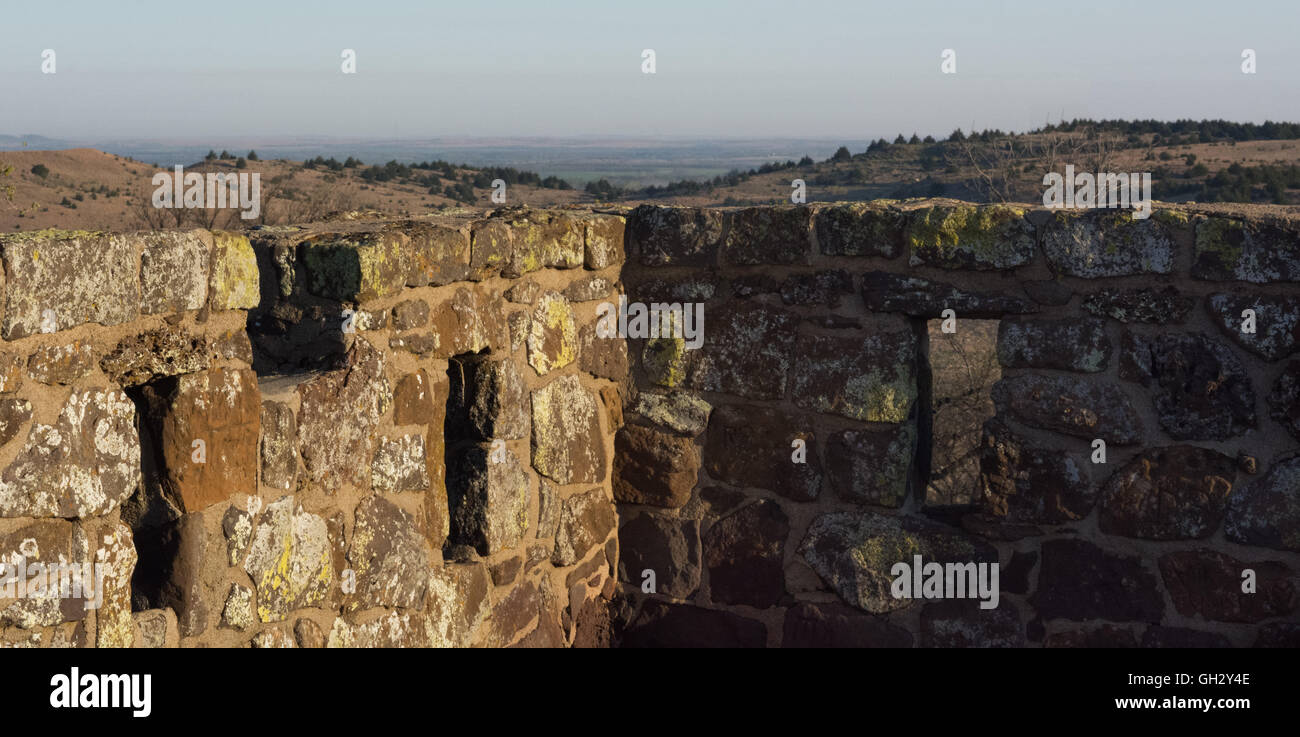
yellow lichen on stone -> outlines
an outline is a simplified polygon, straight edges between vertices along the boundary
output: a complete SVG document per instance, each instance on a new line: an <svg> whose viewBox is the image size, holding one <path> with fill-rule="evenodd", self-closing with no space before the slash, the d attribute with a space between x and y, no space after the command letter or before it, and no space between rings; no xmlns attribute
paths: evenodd
<svg viewBox="0 0 1300 737"><path fill-rule="evenodd" d="M209 288L212 308L217 310L250 309L257 307L260 301L259 288L259 275L255 253L247 237L223 231L213 231L215 245L212 262L212 271Z"/></svg>
<svg viewBox="0 0 1300 737"><path fill-rule="evenodd" d="M677 337L673 338L660 338L647 341L643 355L643 361L648 377L652 382L665 387L680 387L686 379L686 342L684 338Z"/></svg>

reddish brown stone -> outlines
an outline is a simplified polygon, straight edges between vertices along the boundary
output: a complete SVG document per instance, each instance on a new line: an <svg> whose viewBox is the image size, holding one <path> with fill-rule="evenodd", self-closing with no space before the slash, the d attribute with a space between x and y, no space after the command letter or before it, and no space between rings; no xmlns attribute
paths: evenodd
<svg viewBox="0 0 1300 737"><path fill-rule="evenodd" d="M621 643L622 647L725 648L760 648L766 646L767 630L763 623L725 611L714 610L683 604L674 604L656 600L646 600L642 606L639 614L622 634Z"/></svg>
<svg viewBox="0 0 1300 737"><path fill-rule="evenodd" d="M817 440L807 418L765 407L738 405L725 405L714 410L709 421L704 452L707 470L716 479L736 486L764 488L796 501L811 501L817 499L822 490L823 476ZM794 440L804 440L803 462L795 462Z"/></svg>
<svg viewBox="0 0 1300 737"><path fill-rule="evenodd" d="M621 580L640 586L643 581L643 572L648 569L654 572L657 593L680 599L688 598L699 587L701 568L699 521L646 512L625 521L619 531L618 537L622 550Z"/></svg>
<svg viewBox="0 0 1300 737"><path fill-rule="evenodd" d="M996 418L984 424L980 482L983 492L983 505L989 513L1012 523L1059 524L1081 519L1092 510L1097 495L1091 483L1087 466L1066 451L1049 450L1031 446L1004 422Z"/></svg>
<svg viewBox="0 0 1300 737"><path fill-rule="evenodd" d="M252 495L257 493L261 405L256 374L249 369L217 369L209 372L181 376L163 419L161 439L163 457L169 481L180 497L186 512L195 512L238 495Z"/></svg>
<svg viewBox="0 0 1300 737"><path fill-rule="evenodd" d="M0 400L0 446L6 445L17 436L32 416L32 407L30 402L24 399L10 398Z"/></svg>
<svg viewBox="0 0 1300 737"><path fill-rule="evenodd" d="M1297 606L1297 592L1291 578L1291 572L1284 563L1273 561L1244 562L1219 552L1203 549L1168 553L1159 559L1159 567L1170 597L1179 613L1189 617L1199 616L1208 619L1227 622L1254 622L1290 614ZM1255 592L1243 592L1243 573L1247 568L1255 572Z"/></svg>
<svg viewBox="0 0 1300 737"><path fill-rule="evenodd" d="M701 462L700 452L693 440L647 426L631 424L626 426L616 434L613 482L615 498L620 502L679 508L686 503L697 480Z"/></svg>
<svg viewBox="0 0 1300 737"><path fill-rule="evenodd" d="M424 541L414 516L378 495L363 499L356 509L354 535L346 558L356 574L355 598L349 609L377 607L419 607L423 601L428 585L429 556L424 546Z"/></svg>
<svg viewBox="0 0 1300 737"><path fill-rule="evenodd" d="M784 579L784 547L790 531L789 520L776 502L760 499L715 523L703 539L704 561L708 569L710 597L715 603L742 604L760 608L775 606L786 594Z"/></svg>
<svg viewBox="0 0 1300 737"><path fill-rule="evenodd" d="M1147 451L1139 455L1112 476L1103 489L1100 525L1103 532L1152 540L1204 539L1218 529L1225 516L1228 497L1233 488L1237 471L1235 459L1212 450L1191 446L1174 446Z"/></svg>
<svg viewBox="0 0 1300 737"><path fill-rule="evenodd" d="M422 368L403 377L397 383L393 394L394 420L395 425L418 424L428 424L434 415L433 394L428 376Z"/></svg>
<svg viewBox="0 0 1300 737"><path fill-rule="evenodd" d="M48 346L37 350L29 357L27 369L30 376L38 382L49 384L69 384L89 374L95 364L92 346L76 341L70 344Z"/></svg>
<svg viewBox="0 0 1300 737"><path fill-rule="evenodd" d="M509 335L505 318L503 300L498 296L477 289L459 288L451 298L434 306L431 313L430 333L423 335L428 338L425 351L438 358L448 358L454 355L477 352L487 348L494 350L502 350L509 345Z"/></svg>
<svg viewBox="0 0 1300 737"><path fill-rule="evenodd" d="M393 307L392 316L392 327L396 330L403 331L425 326L429 319L429 306L425 301L418 300L406 300L398 303Z"/></svg>
<svg viewBox="0 0 1300 737"><path fill-rule="evenodd" d="M885 619L861 613L839 602L802 602L787 610L784 620L782 648L907 648L912 646L913 636L905 629L889 624Z"/></svg>
<svg viewBox="0 0 1300 737"><path fill-rule="evenodd" d="M579 327L579 343L578 356L580 369L597 377L618 381L627 376L629 371L627 341L618 335L603 338L597 336L594 323L587 323Z"/></svg>
<svg viewBox="0 0 1300 737"><path fill-rule="evenodd" d="M448 227L415 221L408 221L398 226L407 238L409 269L406 283L407 287L440 286L467 278L469 272L470 242L468 233Z"/></svg>
<svg viewBox="0 0 1300 737"><path fill-rule="evenodd" d="M493 609L486 637L486 644L490 647L505 647L520 635L526 632L539 615L541 607L541 592L534 582L522 582L514 587Z"/></svg>
<svg viewBox="0 0 1300 737"><path fill-rule="evenodd" d="M1047 619L1062 618L1077 621L1100 619L1115 621L1160 621L1164 612L1164 604L1154 576L1144 567L1141 559L1107 552L1087 541L1062 539L1048 541L1041 547L1042 559L1038 580L1038 589L1031 599L1041 618Z"/></svg>
<svg viewBox="0 0 1300 737"><path fill-rule="evenodd" d="M608 603L600 598L586 600L575 615L572 648L610 648L612 639L611 617Z"/></svg>

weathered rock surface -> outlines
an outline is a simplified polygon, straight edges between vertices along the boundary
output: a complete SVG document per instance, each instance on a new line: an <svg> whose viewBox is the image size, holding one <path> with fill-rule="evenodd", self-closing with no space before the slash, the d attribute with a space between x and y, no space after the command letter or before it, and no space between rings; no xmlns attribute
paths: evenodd
<svg viewBox="0 0 1300 737"><path fill-rule="evenodd" d="M1159 290L1147 288L1135 289L1104 289L1083 299L1082 307L1098 317L1107 317L1125 323L1139 322L1161 324L1182 323L1193 306L1194 298L1182 296L1176 288L1169 286Z"/></svg>
<svg viewBox="0 0 1300 737"><path fill-rule="evenodd" d="M1057 451L1036 447L1015 432L1004 422L996 418L985 423L981 456L981 484L984 508L990 513L1013 523L1042 524L1059 524L1084 519L1094 506L1096 494L1083 461L1064 451Z"/></svg>
<svg viewBox="0 0 1300 737"><path fill-rule="evenodd" d="M1241 346L1269 361L1277 361L1295 352L1300 345L1300 298L1252 296L1224 294L1214 294L1207 299L1206 306L1211 316L1223 330L1225 335ZM1244 321L1243 312L1249 309L1255 312L1253 332L1243 332Z"/></svg>
<svg viewBox="0 0 1300 737"><path fill-rule="evenodd" d="M827 442L826 473L841 497L847 500L896 508L902 505L908 490L908 475L912 465L916 440L915 428L905 425L894 431L845 430L832 434Z"/></svg>
<svg viewBox="0 0 1300 737"><path fill-rule="evenodd" d="M326 520L319 516L296 509L294 497L288 496L268 505L258 519L254 537L243 568L256 586L258 618L263 622L284 621L292 610L321 606L326 602L335 583L335 569L332 545Z"/></svg>
<svg viewBox="0 0 1300 737"><path fill-rule="evenodd" d="M516 547L527 531L530 485L528 474L519 460L507 449L493 450L490 446L474 445L462 449L450 458L447 482L450 519L450 539L453 543L473 546L483 556Z"/></svg>
<svg viewBox="0 0 1300 737"><path fill-rule="evenodd" d="M0 243L6 276L3 286L6 306L3 321L3 338L12 340L43 332L64 330L86 323L116 325L135 319L139 314L141 300L138 261L133 243L127 236L76 231L42 231L37 233L20 233L7 236Z"/></svg>
<svg viewBox="0 0 1300 737"><path fill-rule="evenodd" d="M880 256L891 259L902 253L904 245L902 234L903 213L883 203L854 203L826 207L817 209L814 224L819 249L822 254L836 256Z"/></svg>
<svg viewBox="0 0 1300 737"><path fill-rule="evenodd" d="M704 561L709 573L710 599L716 603L741 604L761 608L775 606L786 594L784 580L784 545L790 530L789 520L776 502L760 499L723 518L711 526L703 541Z"/></svg>
<svg viewBox="0 0 1300 737"><path fill-rule="evenodd" d="M629 245L643 266L706 266L714 262L721 241L723 220L721 212L694 208L659 207L650 205L642 205L633 210L627 218L627 234Z"/></svg>
<svg viewBox="0 0 1300 737"><path fill-rule="evenodd" d="M796 501L813 501L821 494L824 476L816 439L807 418L761 406L741 405L726 405L716 409L712 415L704 447L705 464L713 478L736 486L764 488ZM795 441L803 441L802 462L796 462Z"/></svg>
<svg viewBox="0 0 1300 737"><path fill-rule="evenodd" d="M1037 307L1024 298L1010 293L988 293L963 290L948 283L932 281L924 278L883 272L867 272L862 279L862 291L866 307L873 312L900 312L909 316L938 318L945 309L953 309L960 317L996 317L1005 314L1022 314L1036 311Z"/></svg>
<svg viewBox="0 0 1300 737"><path fill-rule="evenodd" d="M356 509L355 526L347 559L355 574L355 597L349 608L392 607L420 607L429 583L428 573L430 563L423 536L413 515L380 496L376 495L363 499Z"/></svg>
<svg viewBox="0 0 1300 737"><path fill-rule="evenodd" d="M603 544L610 533L614 531L616 523L613 502L605 496L604 489L596 488L567 498L563 501L558 521L555 546L551 559L552 564L559 566L571 565L585 558L592 548Z"/></svg>
<svg viewBox="0 0 1300 737"><path fill-rule="evenodd" d="M902 628L890 624L882 618L867 615L838 602L801 602L787 610L783 627L782 648L861 648L872 647L905 648L912 646L912 635Z"/></svg>
<svg viewBox="0 0 1300 737"><path fill-rule="evenodd" d="M1228 217L1211 216L1199 220L1195 227L1195 247L1191 274L1197 279L1262 283L1300 280L1300 235L1294 222L1270 219L1245 220Z"/></svg>
<svg viewBox="0 0 1300 737"><path fill-rule="evenodd" d="M1230 348L1199 333L1163 334L1150 337L1126 332L1120 363L1120 378L1139 383L1150 390L1163 430L1177 440L1223 440L1243 433L1256 425L1254 390L1245 368Z"/></svg>
<svg viewBox="0 0 1300 737"><path fill-rule="evenodd" d="M699 587L701 571L700 530L699 520L682 519L651 513L643 513L623 523L618 532L622 553L620 564L621 580L640 587L644 581L642 572L649 570L654 572L657 593L679 599L688 598Z"/></svg>
<svg viewBox="0 0 1300 737"><path fill-rule="evenodd" d="M907 419L917 395L915 376L915 339L908 331L872 335L866 338L802 335L797 346L792 396L798 406L820 412L837 414L858 421L900 423Z"/></svg>
<svg viewBox="0 0 1300 737"><path fill-rule="evenodd" d="M1163 274L1172 272L1176 246L1170 225L1159 215L1140 220L1133 218L1130 210L1097 210L1091 211L1056 211L1041 231L1043 247L1048 259L1057 270L1068 275L1090 279L1152 273Z"/></svg>
<svg viewBox="0 0 1300 737"><path fill-rule="evenodd" d="M0 517L43 517L88 518L107 514L133 493L140 483L140 444L135 425L136 408L124 393L93 390L73 393L64 404L54 425L34 424L24 447L0 476Z"/></svg>
<svg viewBox="0 0 1300 737"><path fill-rule="evenodd" d="M754 399L775 399L784 396L795 355L797 317L790 312L742 301L706 310L707 325L696 326L705 331L705 339L700 347L690 350L682 337L652 339L647 341L643 353L643 366L651 381L661 386L723 392Z"/></svg>
<svg viewBox="0 0 1300 737"><path fill-rule="evenodd" d="M430 481L427 471L428 462L423 436L417 434L401 436L397 438L380 438L374 456L371 467L371 485L374 490L382 492L398 492L418 490L429 488Z"/></svg>
<svg viewBox="0 0 1300 737"><path fill-rule="evenodd" d="M1300 552L1300 455L1276 462L1266 475L1253 481L1230 497L1225 529L1228 539L1244 544Z"/></svg>
<svg viewBox="0 0 1300 737"><path fill-rule="evenodd" d="M1265 619L1285 616L1295 611L1298 602L1296 586L1291 579L1291 572L1285 564L1275 561L1244 562L1220 552L1202 549L1167 553L1159 558L1159 566L1166 588L1175 607L1181 615L1228 622L1258 622ZM1250 593L1243 592L1243 573L1247 568L1255 572L1255 591Z"/></svg>
<svg viewBox="0 0 1300 737"><path fill-rule="evenodd" d="M99 367L115 383L125 386L137 385L156 378L204 371L210 366L211 358L203 337L172 328L162 328L144 332L122 339L114 349L100 360Z"/></svg>
<svg viewBox="0 0 1300 737"><path fill-rule="evenodd" d="M245 369L216 369L212 371L181 376L163 416L161 437L162 453L171 486L178 494L186 512L194 512L236 496L256 494L259 452L261 401L255 372Z"/></svg>
<svg viewBox="0 0 1300 737"><path fill-rule="evenodd" d="M1009 411L1016 419L1030 426L1085 438L1101 438L1112 444L1125 445L1138 442L1142 432L1141 421L1125 394L1113 385L1050 376L1020 375L1003 378L993 387L993 399L1000 412Z"/></svg>
<svg viewBox="0 0 1300 737"><path fill-rule="evenodd" d="M568 375L557 378L546 385L532 392L532 465L543 475L561 484L576 483L599 483L605 479L607 462L600 432L597 402L581 384L577 376Z"/></svg>
<svg viewBox="0 0 1300 737"><path fill-rule="evenodd" d="M348 355L346 368L330 371L298 386L301 405L298 416L298 445L309 479L331 491L347 483L360 487L368 481L368 468L363 459L372 457L372 433L392 402L391 388L385 374L385 356L359 337Z"/></svg>
<svg viewBox="0 0 1300 737"><path fill-rule="evenodd" d="M679 508L686 503L696 483L701 465L701 454L697 445L689 438L642 425L630 424L618 431L615 440L613 487L615 498L620 502Z"/></svg>
<svg viewBox="0 0 1300 737"><path fill-rule="evenodd" d="M579 347L578 332L573 310L563 295L553 292L548 292L542 295L532 316L530 332L527 341L529 363L539 375L544 375L577 361Z"/></svg>
<svg viewBox="0 0 1300 737"><path fill-rule="evenodd" d="M875 614L885 613L911 606L913 599L895 598L890 591L896 576L890 571L897 562L912 565L915 555L921 555L925 562L947 563L996 562L997 554L992 547L947 527L915 518L853 512L831 512L814 519L800 545L799 552L812 568L846 603Z"/></svg>
<svg viewBox="0 0 1300 737"><path fill-rule="evenodd" d="M1232 492L1237 473L1237 465L1235 459L1212 450L1191 446L1175 446L1144 451L1115 473L1103 487L1100 526L1105 533L1154 540L1202 539L1216 531L1224 518L1229 496Z"/></svg>
<svg viewBox="0 0 1300 737"><path fill-rule="evenodd" d="M1104 331L1104 323L1100 320L1079 319L1037 320L1003 319L999 326L997 348L998 361L1002 366L1010 368L1044 368L1095 373L1105 370L1110 360L1112 346Z"/></svg>

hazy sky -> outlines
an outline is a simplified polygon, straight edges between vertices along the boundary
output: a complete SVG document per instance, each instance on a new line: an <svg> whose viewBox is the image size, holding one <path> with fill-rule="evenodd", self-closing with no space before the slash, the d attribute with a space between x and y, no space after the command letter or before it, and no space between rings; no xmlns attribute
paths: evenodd
<svg viewBox="0 0 1300 737"><path fill-rule="evenodd" d="M5 2L0 18L0 132L80 139L281 136L375 137L600 135L732 137L833 136L860 138L915 132L945 134L956 126L1024 130L1061 117L1223 118L1241 121L1300 120L1300 3L1208 0L1106 2L768 1L514 1L317 0L290 4L276 0ZM948 47L957 53L957 74L940 74L941 52ZM341 74L341 50L356 49L357 74ZM1258 73L1241 73L1241 51L1256 50ZM657 52L657 74L641 73L641 51ZM56 51L57 73L41 74L42 50Z"/></svg>

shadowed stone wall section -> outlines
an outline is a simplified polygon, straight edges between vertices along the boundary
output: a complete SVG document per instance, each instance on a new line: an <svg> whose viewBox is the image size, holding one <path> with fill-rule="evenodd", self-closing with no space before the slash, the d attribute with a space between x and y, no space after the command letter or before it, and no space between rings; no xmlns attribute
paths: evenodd
<svg viewBox="0 0 1300 737"><path fill-rule="evenodd" d="M1148 220L1133 220L1127 211L1074 211L925 200L720 209L642 206L628 213L626 281L629 301L704 303L704 343L692 351L678 339L628 340L632 367L624 427L615 438L623 603L617 615L622 645L829 646L1295 646L1300 639L1300 223L1286 216L1210 208L1158 207ZM991 419L960 428L947 427L929 363L944 310L952 310L959 339L966 321L999 321L981 355L994 355ZM898 599L891 595L892 566L918 554L927 562L999 562L1000 600L996 609L980 609L974 600ZM977 460L948 494L969 504L926 506L925 490L939 451L964 432ZM1242 593L1244 569L1255 571L1255 593ZM1255 311L1255 332L1241 330L1246 309ZM1105 463L1095 463L1093 441L1106 443Z"/></svg>

